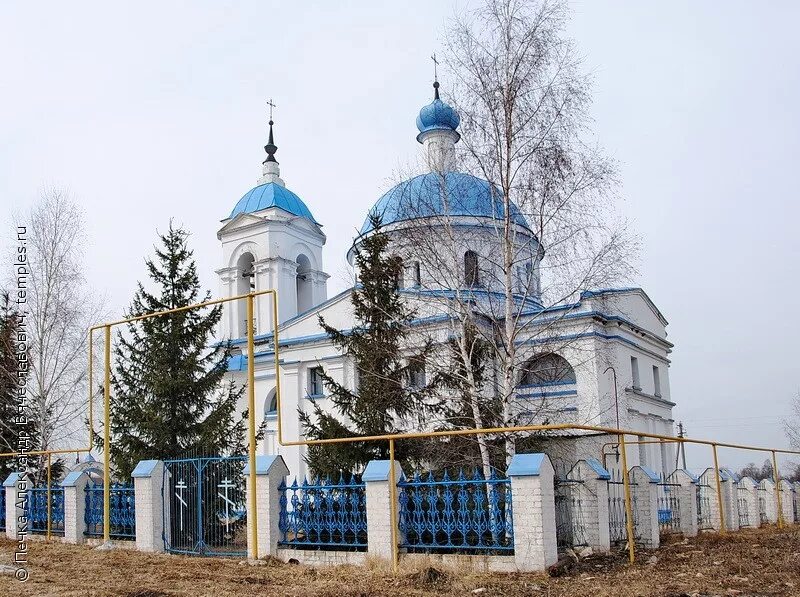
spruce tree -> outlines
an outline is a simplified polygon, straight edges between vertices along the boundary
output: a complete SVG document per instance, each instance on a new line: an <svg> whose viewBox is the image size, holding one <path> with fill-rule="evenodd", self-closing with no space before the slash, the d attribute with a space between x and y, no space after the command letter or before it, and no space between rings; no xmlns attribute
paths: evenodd
<svg viewBox="0 0 800 597"><path fill-rule="evenodd" d="M213 334L223 312L220 305L149 318L127 324L116 336L114 348L115 364L112 378L111 455L118 477L126 481L137 462L143 459L162 459L191 454L225 454L244 444L244 418L237 415L236 404L243 390L224 380L231 346L213 346ZM155 249L155 258L146 260L147 274L157 290L151 294L140 281L127 315L131 317L189 305L210 299L209 291L202 294L192 251L188 247L188 233L170 224L168 232L160 236L161 246Z"/></svg>
<svg viewBox="0 0 800 597"><path fill-rule="evenodd" d="M7 293L3 293L0 299L0 452L12 452L18 450L18 435L20 427L17 423L20 383L18 375L20 368L17 351L19 327L19 315L12 307ZM12 458L0 458L0 478L4 479L17 468L16 463Z"/></svg>
<svg viewBox="0 0 800 597"><path fill-rule="evenodd" d="M312 414L298 410L307 439L322 439L395 433L413 419L421 419L427 408L426 400L434 391L436 379L422 387L413 387L409 379L416 368L423 367L431 346L429 339L420 350L407 354L405 348L415 314L397 290L397 282L402 272L402 261L388 252L389 238L382 232L380 219L372 215L374 231L356 247L355 259L360 281L352 291L353 325L351 330L339 330L330 326L321 315L318 322L334 345L355 362L357 380L355 389L350 389L323 372L321 376L336 411L333 415L325 412L315 403ZM388 442L356 442L310 446L306 458L312 472L318 475L337 475L341 472L358 474L371 459L388 459ZM404 463L414 459L414 445L409 442L397 442L396 457Z"/></svg>

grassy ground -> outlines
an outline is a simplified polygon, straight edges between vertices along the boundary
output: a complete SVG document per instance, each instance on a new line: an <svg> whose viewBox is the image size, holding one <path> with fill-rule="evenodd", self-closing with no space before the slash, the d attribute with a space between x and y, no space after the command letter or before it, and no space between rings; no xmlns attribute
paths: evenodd
<svg viewBox="0 0 800 597"><path fill-rule="evenodd" d="M314 568L271 561L255 566L237 560L144 554L126 550L101 551L58 543L30 542L28 582L22 584L10 576L0 576L0 596L108 596L129 597L202 596L333 596L340 597L481 595L485 597L529 595L615 597L631 596L732 595L800 595L800 525L779 531L773 528L743 531L723 536L709 533L690 541L675 540L654 553L642 552L636 565L628 566L623 555L585 558L559 577L531 574L481 574L443 568L403 569L397 577L377 562L365 567ZM4 540L0 541L0 563L11 564L14 544Z"/></svg>

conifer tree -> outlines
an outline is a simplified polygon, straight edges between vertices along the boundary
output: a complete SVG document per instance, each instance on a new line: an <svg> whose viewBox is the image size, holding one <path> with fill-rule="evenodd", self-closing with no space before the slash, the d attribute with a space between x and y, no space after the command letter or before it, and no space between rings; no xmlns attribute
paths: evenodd
<svg viewBox="0 0 800 597"><path fill-rule="evenodd" d="M20 427L17 423L20 383L18 374L20 369L20 363L17 352L19 324L19 315L12 309L8 294L4 292L0 299L0 452L12 452L18 450L18 436ZM0 463L0 478L5 479L16 467L16 462L9 458L1 458Z"/></svg>
<svg viewBox="0 0 800 597"><path fill-rule="evenodd" d="M408 355L405 348L415 314L396 290L402 271L402 261L388 252L389 239L381 230L381 220L374 214L371 218L374 231L356 247L355 259L359 280L351 295L354 322L351 330L339 330L330 326L321 315L318 322L335 346L355 362L357 388L351 389L322 372L323 382L336 411L333 415L325 412L315 403L313 414L299 410L299 416L307 438L320 439L395 433L412 420L422 418L425 411L431 409L426 400L433 392L437 383L436 378L422 387L415 387L411 382L412 372L423 366L432 346L429 340L425 341L422 348ZM306 458L312 472L319 475L360 472L371 459L388 459L387 442L356 442L310 446ZM396 457L404 463L414 458L414 444L400 441L397 445Z"/></svg>
<svg viewBox="0 0 800 597"><path fill-rule="evenodd" d="M236 404L243 390L224 380L231 347L213 345L213 332L222 315L221 306L216 306L145 319L127 324L124 330L117 333L114 349L115 363L112 379L111 457L120 479L127 479L136 463L142 459L162 459L190 454L225 454L243 445L244 419L236 414ZM209 291L202 295L192 251L188 247L188 233L170 224L168 232L160 236L161 246L155 249L155 259L146 260L148 275L157 290L151 294L140 281L127 315L131 317L190 305L210 298Z"/></svg>

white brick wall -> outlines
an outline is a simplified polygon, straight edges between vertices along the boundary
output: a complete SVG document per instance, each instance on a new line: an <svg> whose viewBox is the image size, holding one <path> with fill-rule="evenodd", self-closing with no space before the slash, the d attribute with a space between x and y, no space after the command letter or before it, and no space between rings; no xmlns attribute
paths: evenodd
<svg viewBox="0 0 800 597"><path fill-rule="evenodd" d="M13 472L4 482L3 490L6 492L6 509L5 513L6 525L6 536L10 539L17 540L20 529L24 530L24 525L20 524L19 519L23 514L23 509L16 506L29 496L27 489L29 485L26 480L24 491L19 491L17 484L18 474ZM5 483L10 483L13 477L13 483L6 486ZM28 533L30 533L28 524ZM28 534L29 539L31 534Z"/></svg>
<svg viewBox="0 0 800 597"><path fill-rule="evenodd" d="M747 512L747 519L749 528L757 528L761 525L759 513L758 498L756 489L757 483L749 477L742 477L738 483L738 494L742 499L744 503L740 507L746 508Z"/></svg>
<svg viewBox="0 0 800 597"><path fill-rule="evenodd" d="M768 523L773 524L777 523L777 506L775 492L775 486L772 480L764 479L758 484L761 490L759 496L765 500L765 509L766 519Z"/></svg>
<svg viewBox="0 0 800 597"><path fill-rule="evenodd" d="M368 552L370 556L386 560L391 560L393 555L392 546L392 526L397 530L396 539L399 544L403 542L398 526L399 520L399 502L396 506L395 511L398 515L392 521L390 505L391 501L390 484L388 480L365 480L366 490L366 504L368 539ZM402 478L403 472L398 461L395 465L396 480ZM395 492L397 498L400 492Z"/></svg>
<svg viewBox="0 0 800 597"><path fill-rule="evenodd" d="M155 552L163 552L165 548L164 541L169 541L169 525L164 526L164 520L170 521L169 502L164 503L162 491L164 485L169 486L169 472L164 470L164 464L161 460L153 464L152 470L148 470L147 476L137 476L138 465L133 474L134 481L135 503L136 547L138 551Z"/></svg>
<svg viewBox="0 0 800 597"><path fill-rule="evenodd" d="M783 521L786 524L792 524L794 521L794 495L790 483L785 480L781 480L781 494Z"/></svg>
<svg viewBox="0 0 800 597"><path fill-rule="evenodd" d="M635 534L644 547L654 549L659 546L658 501L657 496L657 481L653 480L641 467L635 466L630 470L631 494L636 510L634 517Z"/></svg>
<svg viewBox="0 0 800 597"><path fill-rule="evenodd" d="M555 515L554 472L549 459L545 455L540 469L537 475L521 476L510 475L511 481L513 511L515 561L518 571L542 571L557 561L557 549Z"/></svg>
<svg viewBox="0 0 800 597"><path fill-rule="evenodd" d="M85 516L85 489L89 481L88 475L84 472L80 472L75 475L68 476L63 487L64 493L64 542L76 544L80 544L85 542L86 538L84 534L86 530Z"/></svg>
<svg viewBox="0 0 800 597"><path fill-rule="evenodd" d="M249 464L245 467L246 485L247 533L247 542L248 558L260 558L277 555L280 536L279 524L280 510L280 494L278 487L289 472L282 457L278 456L257 456L256 474L257 548L252 543L252 528L254 517L251 508L251 484L249 472Z"/></svg>

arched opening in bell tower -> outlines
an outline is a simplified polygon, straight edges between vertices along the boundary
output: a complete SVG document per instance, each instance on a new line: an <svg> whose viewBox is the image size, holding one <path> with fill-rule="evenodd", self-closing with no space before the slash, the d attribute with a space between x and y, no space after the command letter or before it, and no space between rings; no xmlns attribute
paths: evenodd
<svg viewBox="0 0 800 597"><path fill-rule="evenodd" d="M251 253L247 252L241 255L237 261L237 274L236 295L246 294L256 290L254 264L254 257ZM247 303L246 299L240 299L238 302L237 328L239 337L243 337L247 335ZM257 331L255 313L253 319L254 334Z"/></svg>
<svg viewBox="0 0 800 597"><path fill-rule="evenodd" d="M311 263L307 256L300 254L297 258L296 282L297 314L302 313L310 309L313 305L312 283L311 276Z"/></svg>

